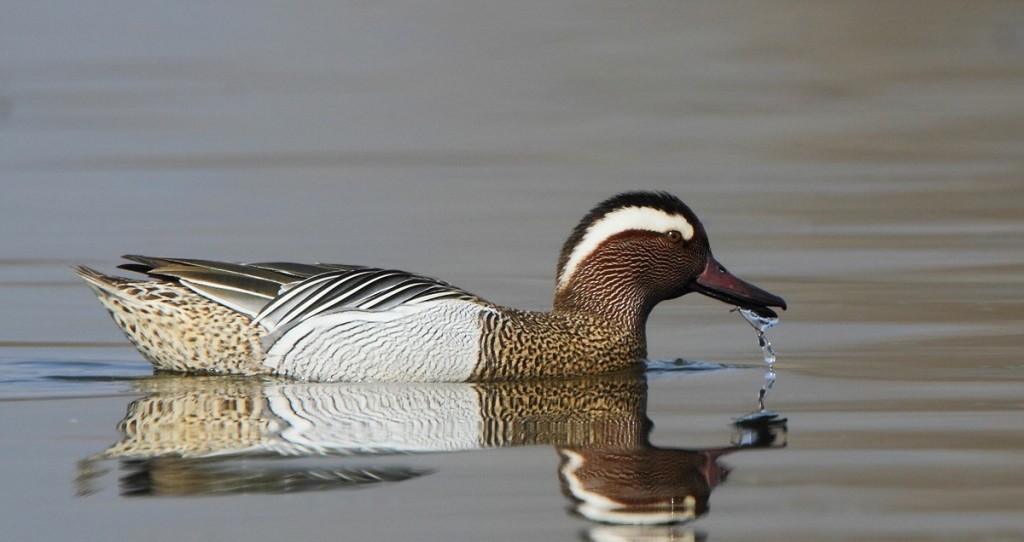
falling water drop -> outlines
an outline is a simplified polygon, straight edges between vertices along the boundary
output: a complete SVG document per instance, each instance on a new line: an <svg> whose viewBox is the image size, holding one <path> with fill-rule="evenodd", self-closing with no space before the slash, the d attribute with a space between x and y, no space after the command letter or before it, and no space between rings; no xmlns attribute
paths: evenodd
<svg viewBox="0 0 1024 542"><path fill-rule="evenodd" d="M736 307L740 313L757 332L759 346L762 350L764 358L764 362L771 368L776 361L776 356L771 343L767 338L765 334L766 330L778 325L778 317L774 313L768 314L762 314L753 310L744 308Z"/></svg>
<svg viewBox="0 0 1024 542"><path fill-rule="evenodd" d="M769 309L755 310L737 307L738 311L757 332L758 343L763 352L763 356L766 367L763 383L759 392L757 400L757 411L741 418L736 421L738 426L761 423L784 423L786 418L780 418L778 414L767 409L766 404L766 399L776 380L776 374L774 370L774 365L776 361L776 356L771 343L766 336L766 331L778 324L778 316Z"/></svg>
<svg viewBox="0 0 1024 542"><path fill-rule="evenodd" d="M765 399L775 383L776 375L773 368L769 366L766 370L764 376L764 381L758 396L757 408L759 412L766 412L767 408L765 404Z"/></svg>

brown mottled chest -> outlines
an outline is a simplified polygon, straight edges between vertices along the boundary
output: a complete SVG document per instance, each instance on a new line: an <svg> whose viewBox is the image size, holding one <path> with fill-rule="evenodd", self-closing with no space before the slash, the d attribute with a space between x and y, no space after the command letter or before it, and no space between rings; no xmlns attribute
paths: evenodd
<svg viewBox="0 0 1024 542"><path fill-rule="evenodd" d="M635 366L646 354L643 337L602 318L585 313L548 313L517 311L505 311L497 314L486 314L481 321L482 328L479 361L471 380L488 380L542 377L560 377L611 372Z"/></svg>

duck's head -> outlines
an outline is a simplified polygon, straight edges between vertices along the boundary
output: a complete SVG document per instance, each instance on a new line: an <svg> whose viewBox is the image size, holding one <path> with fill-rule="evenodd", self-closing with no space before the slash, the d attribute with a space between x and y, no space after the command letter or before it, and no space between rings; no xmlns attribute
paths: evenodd
<svg viewBox="0 0 1024 542"><path fill-rule="evenodd" d="M787 308L783 299L744 281L729 273L712 255L704 228L692 211L676 197L664 192L627 192L608 199L590 211L576 227L564 245L559 259L554 307L556 311L582 310L598 314L636 328L642 333L648 314L658 302L695 292L767 315L774 314L769 307Z"/></svg>

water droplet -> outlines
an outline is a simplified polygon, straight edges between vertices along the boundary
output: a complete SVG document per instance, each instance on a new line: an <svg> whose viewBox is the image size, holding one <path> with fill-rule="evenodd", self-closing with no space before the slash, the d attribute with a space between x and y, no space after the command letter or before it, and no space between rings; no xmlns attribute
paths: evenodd
<svg viewBox="0 0 1024 542"><path fill-rule="evenodd" d="M769 367L773 366L776 361L776 356L771 343L767 338L765 334L766 330L778 325L778 317L774 315L762 315L754 310L737 307L737 309L740 313L757 332L759 345L762 350L765 362Z"/></svg>
<svg viewBox="0 0 1024 542"><path fill-rule="evenodd" d="M758 412L766 412L765 399L775 382L776 375L773 369L769 366L764 375L764 382L758 396Z"/></svg>

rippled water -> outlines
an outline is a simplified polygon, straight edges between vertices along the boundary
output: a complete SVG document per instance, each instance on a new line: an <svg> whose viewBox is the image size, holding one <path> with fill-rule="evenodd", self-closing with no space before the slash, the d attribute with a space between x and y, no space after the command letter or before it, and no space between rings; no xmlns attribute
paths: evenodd
<svg viewBox="0 0 1024 542"><path fill-rule="evenodd" d="M1024 5L1010 2L686 3L545 2L541 3L339 3L302 9L258 3L238 7L56 3L10 6L0 20L0 359L0 523L11 540L267 540L305 538L521 539L894 540L1019 540L1024 538L1024 315ZM747 325L720 302L693 296L662 304L648 325L652 367L642 375L517 386L313 386L270 380L203 379L153 374L69 268L75 262L110 270L123 252L238 260L334 261L402 268L439 277L502 304L538 310L548 307L558 247L590 206L618 190L666 189L684 198L705 221L716 256L736 274L785 297L790 307L769 335L778 355L770 394L761 351ZM606 506L611 501L651 502L627 510ZM763 408L776 416L745 424ZM655 527L641 517L677 522Z"/></svg>

